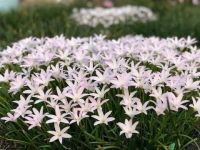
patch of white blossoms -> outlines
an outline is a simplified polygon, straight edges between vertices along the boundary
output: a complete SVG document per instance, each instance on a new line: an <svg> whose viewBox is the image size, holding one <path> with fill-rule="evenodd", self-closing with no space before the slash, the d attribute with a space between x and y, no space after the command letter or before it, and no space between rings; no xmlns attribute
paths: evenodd
<svg viewBox="0 0 200 150"><path fill-rule="evenodd" d="M200 50L195 46L196 40L189 37L178 39L177 37L164 39L155 37L129 36L123 37L116 40L107 40L103 35L84 38L75 38L67 39L62 36L57 36L53 38L28 38L15 43L10 47L0 53L0 62L1 70L0 81L9 84L9 92L15 96L20 95L14 102L16 107L9 112L6 117L0 118L7 122L11 121L15 122L19 118L25 122L29 127L29 129L42 126L42 124L52 124L54 128L47 131L51 136L50 143L58 139L61 144L64 138L70 138L74 135L69 134L71 125L80 125L86 118L92 122L95 126L100 124L111 125L117 125L121 130L120 134L125 134L126 138L131 138L134 133L138 134L140 129L136 127L140 123L136 116L143 113L147 115L153 113L158 115L167 115L167 111L179 112L192 107L196 113L197 118L200 116L200 97L186 97L191 92L198 92L200 87L200 74L199 70L200 66ZM120 121L115 117L122 114L116 114L117 110L116 105L121 107L125 117ZM142 89L144 96L140 97ZM11 70L13 64L15 69Z"/></svg>
<svg viewBox="0 0 200 150"><path fill-rule="evenodd" d="M123 6L123 7L103 8L99 7L95 8L83 8L79 10L78 9L74 9L72 14L72 18L77 22L82 25L87 25L93 27L95 27L100 24L101 25L102 25L105 27L109 27L109 26L121 23L130 22L144 22L156 20L156 17L154 13L148 8L140 6Z"/></svg>

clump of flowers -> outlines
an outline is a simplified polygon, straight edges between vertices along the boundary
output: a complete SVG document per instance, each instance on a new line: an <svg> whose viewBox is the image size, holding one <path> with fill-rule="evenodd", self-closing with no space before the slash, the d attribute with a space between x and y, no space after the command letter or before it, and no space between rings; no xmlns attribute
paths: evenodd
<svg viewBox="0 0 200 150"><path fill-rule="evenodd" d="M116 40L108 40L102 35L92 37L67 39L62 36L57 36L53 38L27 38L15 43L10 47L0 53L0 60L1 72L0 79L2 88L8 91L12 98L12 109L4 116L0 118L6 122L17 122L19 119L27 125L30 130L46 127L44 131L49 134L49 142L53 142L57 140L61 143L77 134L76 129L80 128L84 129L84 133L89 132L87 129L95 129L93 133L97 136L97 131L104 132L97 127L104 127L109 129L115 136L124 135L124 139L133 139L137 138L144 141L143 136L148 131L153 132L159 125L153 125L152 122L161 119L165 118L170 115L186 113L189 111L195 112L196 117L200 117L200 102L199 93L200 83L199 78L200 52L195 45L196 41L190 37L179 39L175 37L165 39L156 37L130 36L123 37ZM171 133L180 129L174 127L171 130L169 126L174 123L165 121ZM151 129L144 128L150 122ZM75 129L74 134L69 130ZM7 84L8 88L4 87L3 84ZM155 136L154 132L151 136Z"/></svg>
<svg viewBox="0 0 200 150"><path fill-rule="evenodd" d="M101 25L105 27L110 27L108 26L115 25L120 23L131 22L144 22L156 20L156 17L154 13L148 8L140 6L125 6L121 7L103 8L102 7L92 8L83 8L79 10L78 9L74 9L72 14L72 18L81 25L87 25L92 27L96 27L97 25Z"/></svg>

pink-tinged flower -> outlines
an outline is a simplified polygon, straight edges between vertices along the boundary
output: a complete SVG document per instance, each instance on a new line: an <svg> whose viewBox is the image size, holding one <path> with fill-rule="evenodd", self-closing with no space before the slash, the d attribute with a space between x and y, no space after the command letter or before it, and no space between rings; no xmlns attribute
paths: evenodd
<svg viewBox="0 0 200 150"><path fill-rule="evenodd" d="M85 118L89 117L86 112L84 112L79 108L73 108L72 112L70 112L70 117L69 118L71 119L70 124L74 123L75 122L76 122L78 126L80 122L80 121Z"/></svg>
<svg viewBox="0 0 200 150"><path fill-rule="evenodd" d="M54 125L55 131L49 131L47 132L53 135L53 137L51 137L50 142L54 142L56 140L60 140L58 141L62 144L63 139L65 138L69 138L73 137L69 134L65 132L70 128L68 127L64 127L66 128L61 129L58 124L55 123Z"/></svg>
<svg viewBox="0 0 200 150"><path fill-rule="evenodd" d="M66 77L65 73L64 72L63 67L59 64L61 63L57 63L54 67L54 65L49 66L47 69L48 71L46 72L50 72L55 79L58 80L65 79Z"/></svg>
<svg viewBox="0 0 200 150"><path fill-rule="evenodd" d="M65 113L61 113L61 111L58 105L56 105L55 108L55 115L50 115L52 114L45 115L50 118L50 119L45 122L48 123L55 123L59 125L61 123L69 124L69 122L66 118L66 116L69 114Z"/></svg>
<svg viewBox="0 0 200 150"><path fill-rule="evenodd" d="M20 116L24 117L25 115L30 113L30 110L27 110L33 105L29 104L34 101L31 99L31 95L30 95L25 99L21 94L20 96L20 100L15 100L14 103L17 103L18 106L16 106L18 107L10 111L14 112L14 115L16 119L20 117Z"/></svg>
<svg viewBox="0 0 200 150"><path fill-rule="evenodd" d="M141 111L137 110L138 109L134 106L127 106L123 107L126 115L127 115L131 118L132 118L137 115L141 113L139 112Z"/></svg>
<svg viewBox="0 0 200 150"><path fill-rule="evenodd" d="M18 104L18 107L23 108L27 106L32 102L34 101L31 99L33 97L30 95L26 98L21 95L20 96L20 100L16 100L13 102Z"/></svg>
<svg viewBox="0 0 200 150"><path fill-rule="evenodd" d="M187 78L186 76L186 80L185 87L184 88L188 90L186 91L197 90L200 88L200 81L193 81L193 79L192 78L188 76Z"/></svg>
<svg viewBox="0 0 200 150"><path fill-rule="evenodd" d="M104 95L111 89L107 88L107 90L105 85L104 85L101 90L96 86L94 87L95 89L95 93L91 93L90 95L95 97L93 98L100 98L100 99L104 98Z"/></svg>
<svg viewBox="0 0 200 150"><path fill-rule="evenodd" d="M103 5L104 7L109 8L113 7L113 2L110 0L104 0Z"/></svg>
<svg viewBox="0 0 200 150"><path fill-rule="evenodd" d="M150 101L146 101L143 105L142 102L140 100L136 102L136 109L141 113L145 113L143 114L147 115L147 111L151 109L153 109L153 107L152 106L148 106L148 105Z"/></svg>
<svg viewBox="0 0 200 150"><path fill-rule="evenodd" d="M128 89L128 87L132 85L132 77L130 73L125 73L127 72L120 74L116 74L116 77L114 78L110 81L113 85L112 84L112 88Z"/></svg>
<svg viewBox="0 0 200 150"><path fill-rule="evenodd" d="M194 5L198 5L200 3L199 0L192 0L192 4Z"/></svg>
<svg viewBox="0 0 200 150"><path fill-rule="evenodd" d="M16 78L12 81L10 83L10 87L9 92L15 94L18 92L24 87L25 83L25 82L27 78L26 76L24 77L23 77L20 75L16 76Z"/></svg>
<svg viewBox="0 0 200 150"><path fill-rule="evenodd" d="M155 98L157 100L161 99L162 95L162 88L161 87L155 88L153 86L152 91L150 95L151 96Z"/></svg>
<svg viewBox="0 0 200 150"><path fill-rule="evenodd" d="M110 83L110 79L112 78L111 73L112 73L110 69L106 68L103 72L102 74L99 70L96 70L95 74L96 72L96 75L91 77L89 78L91 79L97 82L97 83L108 84Z"/></svg>
<svg viewBox="0 0 200 150"><path fill-rule="evenodd" d="M60 105L60 108L62 108L64 112L65 111L67 114L70 113L71 109L72 108L76 106L77 106L77 104L73 104L73 101L68 102L66 99L63 99Z"/></svg>
<svg viewBox="0 0 200 150"><path fill-rule="evenodd" d="M196 101L194 97L192 97L192 99L193 103L188 106L192 107L195 111L197 111L198 114L194 115L197 117L200 117L200 96L199 98L198 96Z"/></svg>
<svg viewBox="0 0 200 150"><path fill-rule="evenodd" d="M97 109L101 108L102 105L108 101L109 101L109 99L105 99L103 100L99 98L94 98L88 97L88 99L89 99L91 103L92 111L93 111Z"/></svg>
<svg viewBox="0 0 200 150"><path fill-rule="evenodd" d="M122 102L121 100L120 105L127 106L132 106L135 101L134 102L133 97L136 93L136 91L131 93L130 94L128 89L123 89L124 94L123 92L123 94L118 94L117 96L122 98Z"/></svg>
<svg viewBox="0 0 200 150"><path fill-rule="evenodd" d="M70 98L76 103L83 103L84 102L83 98L89 94L85 94L83 93L85 88L82 86L83 87L79 87L70 83L71 82L68 82L69 86L69 90L66 94L66 97Z"/></svg>
<svg viewBox="0 0 200 150"><path fill-rule="evenodd" d="M41 124L43 119L46 115L47 114L43 114L43 108L42 106L39 112L36 108L33 108L33 113L29 114L28 115L28 116L23 117L27 120L23 121L27 123L30 125L28 129L30 130L31 129L34 127L38 126L41 127Z"/></svg>
<svg viewBox="0 0 200 150"><path fill-rule="evenodd" d="M83 64L84 69L90 74L92 74L98 66L100 64L96 64L96 66L93 61L90 60L87 64Z"/></svg>
<svg viewBox="0 0 200 150"><path fill-rule="evenodd" d="M167 100L163 98L159 99L157 99L156 102L152 101L155 105L154 109L157 115L165 115L165 112L168 108Z"/></svg>
<svg viewBox="0 0 200 150"><path fill-rule="evenodd" d="M4 122L11 122L9 121L14 122L17 120L18 116L17 117L14 113L14 115L10 113L9 114L8 112L6 117L2 117L1 119L6 121Z"/></svg>
<svg viewBox="0 0 200 150"><path fill-rule="evenodd" d="M28 80L27 79L25 86L26 87L30 88L28 89L23 91L24 94L28 94L33 96L34 95L39 93L39 91L43 90L44 87L42 86L40 86L31 80L32 81Z"/></svg>
<svg viewBox="0 0 200 150"><path fill-rule="evenodd" d="M88 97L84 102L85 103L79 103L80 109L81 111L86 113L94 111L92 109L92 107L91 102L90 104Z"/></svg>
<svg viewBox="0 0 200 150"><path fill-rule="evenodd" d="M97 120L94 124L95 126L99 124L104 124L108 125L108 123L116 119L113 117L109 117L109 116L112 112L113 111L109 111L105 114L103 113L102 108L98 108L100 109L97 109L98 115L93 115L91 116Z"/></svg>
<svg viewBox="0 0 200 150"><path fill-rule="evenodd" d="M160 73L153 73L151 77L149 78L150 82L150 85L153 87L160 86L161 85L162 86L161 82L162 84L162 79Z"/></svg>
<svg viewBox="0 0 200 150"><path fill-rule="evenodd" d="M38 99L35 101L35 105L36 104L43 102L49 102L46 100L49 100L47 99L51 97L51 89L48 89L46 92L42 89L38 88L37 91L38 89L37 93L39 94L32 96Z"/></svg>
<svg viewBox="0 0 200 150"><path fill-rule="evenodd" d="M12 71L10 71L7 69L2 76L0 73L0 82L8 82L15 79L15 77L16 73Z"/></svg>
<svg viewBox="0 0 200 150"><path fill-rule="evenodd" d="M139 122L138 121L133 124L132 121L132 119L129 120L125 119L125 123L122 123L120 122L116 124L121 128L122 131L120 131L120 135L125 134L126 138L131 138L132 136L132 134L136 133L136 134L140 133L136 130L136 128Z"/></svg>
<svg viewBox="0 0 200 150"><path fill-rule="evenodd" d="M65 87L65 90L64 88L62 92L59 87L56 87L57 95L52 95L49 97L56 99L54 100L62 101L66 99L66 96L68 91Z"/></svg>
<svg viewBox="0 0 200 150"><path fill-rule="evenodd" d="M55 80L53 79L52 78L52 74L48 72L46 72L43 70L40 71L42 72L35 74L36 75L31 78L39 85L46 86L48 86L49 82Z"/></svg>
<svg viewBox="0 0 200 150"><path fill-rule="evenodd" d="M112 57L112 59L105 61L105 63L108 67L108 68L112 70L116 70L119 69L120 65L121 67L121 62L123 62L123 59L118 59L114 57Z"/></svg>
<svg viewBox="0 0 200 150"><path fill-rule="evenodd" d="M170 109L174 111L178 111L179 107L180 108L187 110L188 109L184 104L188 103L190 101L186 100L183 100L183 95L184 97L183 93L181 93L177 96L176 97L173 93L169 92L171 93L168 93L167 100L168 98Z"/></svg>

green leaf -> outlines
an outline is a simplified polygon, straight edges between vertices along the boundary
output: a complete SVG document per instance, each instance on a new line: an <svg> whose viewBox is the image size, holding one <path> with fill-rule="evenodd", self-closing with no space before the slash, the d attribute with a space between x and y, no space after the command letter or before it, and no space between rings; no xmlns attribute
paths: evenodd
<svg viewBox="0 0 200 150"><path fill-rule="evenodd" d="M169 150L175 150L175 143L173 143L169 145Z"/></svg>

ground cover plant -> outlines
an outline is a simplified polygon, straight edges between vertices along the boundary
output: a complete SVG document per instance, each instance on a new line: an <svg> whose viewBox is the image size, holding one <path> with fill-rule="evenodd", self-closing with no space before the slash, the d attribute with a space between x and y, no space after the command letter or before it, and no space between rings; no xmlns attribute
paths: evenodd
<svg viewBox="0 0 200 150"><path fill-rule="evenodd" d="M156 20L156 17L154 13L148 8L139 6L132 6L128 5L128 6L119 7L107 8L100 7L92 8L83 8L79 10L80 9L75 8L73 9L72 18L78 23L82 25L86 25L94 27L98 26L99 24L106 28L112 25L128 22L132 22L130 23L137 22L141 22L146 23L144 22L152 21Z"/></svg>
<svg viewBox="0 0 200 150"><path fill-rule="evenodd" d="M97 35L93 37L83 38L73 38L69 39L62 36L57 36L53 38L28 38L15 43L0 53L1 60L1 76L0 76L2 96L1 97L1 117L6 123L1 125L5 128L9 128L10 132L6 133L6 138L19 143L28 148L40 149L44 148L83 149L134 149L169 149L174 146L177 149L184 149L193 144L199 150L198 139L198 130L200 111L199 84L199 51L195 45L196 41L190 37L178 39L177 37L164 39L155 37L145 38L142 36L128 36L120 38L117 40L107 40L103 35Z"/></svg>

